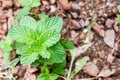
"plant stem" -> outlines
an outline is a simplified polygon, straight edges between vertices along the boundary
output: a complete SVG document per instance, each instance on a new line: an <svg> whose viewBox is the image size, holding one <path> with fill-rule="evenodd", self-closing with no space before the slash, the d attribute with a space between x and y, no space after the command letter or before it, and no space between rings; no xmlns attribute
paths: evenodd
<svg viewBox="0 0 120 80"><path fill-rule="evenodd" d="M94 19L94 0L91 0L92 13L91 18L90 25L88 29L88 30L85 41L83 42L85 43L89 43L90 41L90 35L92 31L91 30L93 25Z"/></svg>
<svg viewBox="0 0 120 80"><path fill-rule="evenodd" d="M70 77L73 64L75 58L73 56L70 64L70 67L68 72L67 79L65 80L70 80Z"/></svg>

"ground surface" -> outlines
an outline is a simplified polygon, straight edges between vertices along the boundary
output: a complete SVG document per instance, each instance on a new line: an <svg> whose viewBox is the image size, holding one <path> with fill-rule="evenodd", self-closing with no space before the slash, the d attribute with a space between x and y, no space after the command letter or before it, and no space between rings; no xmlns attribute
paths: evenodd
<svg viewBox="0 0 120 80"><path fill-rule="evenodd" d="M90 24L91 16L92 16L92 12L94 13L93 18L93 25L91 37L92 46L84 53L80 56L77 58L80 58L84 56L88 56L91 58L90 59L84 69L78 73L75 77L75 80L77 80L81 78L96 78L96 80L120 80L120 25L117 20L116 16L119 12L118 8L120 7L120 0L94 0L94 4L91 3L90 0L68 0L70 1L64 0L41 0L41 6L36 9L36 13L45 13L49 15L50 16L59 16L64 19L64 25L63 29L61 33L62 34L62 38L67 39L73 41L76 46L76 47L83 44L83 40L85 39L86 31L87 31ZM0 39L4 40L8 30L9 29L14 25L14 19L17 14L21 8L21 6L18 2L17 0L0 0ZM28 65L26 69L26 67L21 65L17 65L15 69L16 71L17 72L13 72L20 77L19 80L36 80L36 77L37 69L29 67ZM3 53L4 52L0 51L0 70L3 66L4 68L3 57ZM68 66L70 61L68 58ZM7 79L2 79L5 80Z"/></svg>

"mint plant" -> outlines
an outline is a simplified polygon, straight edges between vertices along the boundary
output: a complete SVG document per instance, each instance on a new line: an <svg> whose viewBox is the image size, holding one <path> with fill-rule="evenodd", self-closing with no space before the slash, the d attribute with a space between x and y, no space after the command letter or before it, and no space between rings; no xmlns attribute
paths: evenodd
<svg viewBox="0 0 120 80"><path fill-rule="evenodd" d="M30 14L30 12L31 8L38 7L40 4L40 0L19 0L19 3L23 6L24 6L22 10L21 8L21 10L18 14L16 18L16 20L18 20L22 18L24 16Z"/></svg>
<svg viewBox="0 0 120 80"><path fill-rule="evenodd" d="M66 73L64 68L66 64L66 61L61 62L63 63L56 64L52 70L53 71L49 71L49 68L51 68L47 66L43 66L41 69L41 73L38 77L37 80L56 80L59 76L60 75L65 75L65 73Z"/></svg>
<svg viewBox="0 0 120 80"><path fill-rule="evenodd" d="M60 33L62 28L63 22L64 21L60 18L56 17L50 17L37 21L33 18L29 16L24 16L20 21L18 25L12 27L8 32L8 33L6 41L1 41L0 44L2 49L5 50L5 57L4 55L5 62L9 67L13 69L15 66L19 61L20 59L20 63L24 65L31 65L35 67L40 66L38 65L43 65L42 69L41 68L41 73L37 79L38 80L42 80L40 79L47 80L56 80L59 76L60 75L65 75L66 72L65 72L64 68L66 64L66 60L65 59L66 57L65 50L69 50L74 48L74 46L72 42L65 40L61 39L61 37ZM10 54L12 49L15 49L17 55L18 53L19 57L15 59L11 62L9 62L9 60ZM47 71L42 70L44 69L44 67ZM51 68L54 66L54 69L53 69ZM48 71L50 70L52 69L52 70L53 71ZM53 65L54 63L55 65Z"/></svg>
<svg viewBox="0 0 120 80"><path fill-rule="evenodd" d="M17 42L16 50L17 54L21 55L20 59L20 63L26 65L31 64L37 60L41 60L44 64L48 64L59 63L63 62L64 59L65 61L65 53L64 49L61 45L59 41L60 39L60 30L61 32L63 22L61 18L55 17L47 18L47 19L43 21L37 21L33 18L29 16L24 16L20 21L19 25L13 27L9 30L8 34L11 38Z"/></svg>

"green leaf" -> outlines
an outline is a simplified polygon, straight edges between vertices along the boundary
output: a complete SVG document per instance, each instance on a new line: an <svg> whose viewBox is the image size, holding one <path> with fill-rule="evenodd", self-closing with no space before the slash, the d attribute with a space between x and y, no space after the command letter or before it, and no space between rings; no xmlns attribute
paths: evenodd
<svg viewBox="0 0 120 80"><path fill-rule="evenodd" d="M117 14L117 18L119 23L120 23L120 14Z"/></svg>
<svg viewBox="0 0 120 80"><path fill-rule="evenodd" d="M36 38L35 32L29 28L28 27L19 25L19 26L12 27L9 31L8 35L14 40L18 41L16 42L26 43L30 43L34 41L35 41L35 36Z"/></svg>
<svg viewBox="0 0 120 80"><path fill-rule="evenodd" d="M21 55L20 59L20 63L26 65L28 65L32 63L36 60L38 59L38 53L28 50L29 51L27 51L23 54Z"/></svg>
<svg viewBox="0 0 120 80"><path fill-rule="evenodd" d="M41 72L44 73L49 73L49 68L47 66L43 66L41 69Z"/></svg>
<svg viewBox="0 0 120 80"><path fill-rule="evenodd" d="M19 61L19 58L17 58L13 60L10 62L10 66L13 70L14 68L18 63Z"/></svg>
<svg viewBox="0 0 120 80"><path fill-rule="evenodd" d="M17 54L22 55L27 49L28 51L29 46L27 45L23 46L21 46L17 48L16 52Z"/></svg>
<svg viewBox="0 0 120 80"><path fill-rule="evenodd" d="M23 53L29 49L29 45L28 45L24 43L15 42L14 45L15 50L16 48L16 54L22 55Z"/></svg>
<svg viewBox="0 0 120 80"><path fill-rule="evenodd" d="M53 30L48 30L44 32L39 36L39 43L42 44L43 47L49 47L56 43L60 40L60 34Z"/></svg>
<svg viewBox="0 0 120 80"><path fill-rule="evenodd" d="M50 80L56 80L59 76L59 75L52 73L49 75Z"/></svg>
<svg viewBox="0 0 120 80"><path fill-rule="evenodd" d="M50 52L45 48L43 49L38 53L43 57L41 58L48 58L49 60L50 56Z"/></svg>
<svg viewBox="0 0 120 80"><path fill-rule="evenodd" d="M39 67L39 66L41 63L39 59L37 60L30 65L33 67Z"/></svg>
<svg viewBox="0 0 120 80"><path fill-rule="evenodd" d="M75 68L71 75L71 77L75 76L86 64L89 59L89 57L85 56L87 57L83 57L83 58L78 60L75 64Z"/></svg>
<svg viewBox="0 0 120 80"><path fill-rule="evenodd" d="M38 21L38 30L39 34L40 34L45 31L51 28L52 29L58 31L56 32L60 32L62 28L63 22L64 21L60 18L56 17L52 17L50 18L45 19L47 20L42 21Z"/></svg>
<svg viewBox="0 0 120 80"><path fill-rule="evenodd" d="M42 46L42 43L36 42L34 42L32 43L30 49L31 47L32 51L38 52L42 57L43 58L49 58L50 57L50 53L47 49L47 48Z"/></svg>
<svg viewBox="0 0 120 80"><path fill-rule="evenodd" d="M38 14L38 17L41 19L47 19L48 17L49 16L43 13L39 13L41 14Z"/></svg>
<svg viewBox="0 0 120 80"><path fill-rule="evenodd" d="M0 43L0 49L3 49L4 47L4 41L1 40Z"/></svg>
<svg viewBox="0 0 120 80"><path fill-rule="evenodd" d="M10 62L10 60L9 62L10 52L4 52L3 58L4 56L4 63L8 66Z"/></svg>
<svg viewBox="0 0 120 80"><path fill-rule="evenodd" d="M24 8L20 10L20 11L16 17L15 20L19 20L20 19L24 16L29 14L30 12L30 7L24 7ZM28 1L30 0L26 0Z"/></svg>
<svg viewBox="0 0 120 80"><path fill-rule="evenodd" d="M32 4L33 0L19 0L19 3L23 5L24 6L30 6Z"/></svg>
<svg viewBox="0 0 120 80"><path fill-rule="evenodd" d="M58 43L56 44L50 48L49 49L49 53L50 51L51 55L47 62L49 63L47 64L59 63L63 62L65 60L66 56L64 49L61 45L62 44Z"/></svg>
<svg viewBox="0 0 120 80"><path fill-rule="evenodd" d="M40 4L40 0L19 0L20 4L22 4L24 6L34 7L38 7Z"/></svg>
<svg viewBox="0 0 120 80"><path fill-rule="evenodd" d="M6 37L5 43L9 45L12 45L13 43L12 39L8 34Z"/></svg>
<svg viewBox="0 0 120 80"><path fill-rule="evenodd" d="M56 74L50 73L52 74L46 74L42 73L44 74L39 75L37 79L38 80L56 80L59 76Z"/></svg>
<svg viewBox="0 0 120 80"><path fill-rule="evenodd" d="M36 30L37 26L36 24L37 24L36 20L33 18L29 16L27 16L23 17L20 21L20 25L29 27L30 28L33 30Z"/></svg>
<svg viewBox="0 0 120 80"><path fill-rule="evenodd" d="M6 44L6 46L5 44L3 51L4 49L4 56L3 54L4 59L4 63L7 65L9 65L10 61L9 62L10 53L12 49L12 47L11 46Z"/></svg>
<svg viewBox="0 0 120 80"><path fill-rule="evenodd" d="M65 40L60 40L60 41L62 45L66 50L70 50L74 48L75 47L73 43L71 41Z"/></svg>
<svg viewBox="0 0 120 80"><path fill-rule="evenodd" d="M66 72L64 68L65 68L66 64L66 61L65 60L61 63L56 64L56 65L53 69L53 73L55 73L59 75L65 75Z"/></svg>
<svg viewBox="0 0 120 80"><path fill-rule="evenodd" d="M30 6L31 7L38 7L40 4L40 0L34 0Z"/></svg>

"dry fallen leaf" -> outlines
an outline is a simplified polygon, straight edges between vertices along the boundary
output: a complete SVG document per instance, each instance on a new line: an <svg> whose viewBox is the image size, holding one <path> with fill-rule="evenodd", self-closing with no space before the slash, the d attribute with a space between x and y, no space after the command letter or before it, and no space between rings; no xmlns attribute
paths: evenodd
<svg viewBox="0 0 120 80"><path fill-rule="evenodd" d="M27 71L31 74L37 71L39 69L35 68L30 68L32 67L28 68L27 67Z"/></svg>
<svg viewBox="0 0 120 80"><path fill-rule="evenodd" d="M81 28L80 24L78 24L80 23L75 20L70 20L68 24L68 28L72 29L73 30L77 30Z"/></svg>
<svg viewBox="0 0 120 80"><path fill-rule="evenodd" d="M12 7L13 3L12 0L2 0L2 7L7 8L8 8Z"/></svg>
<svg viewBox="0 0 120 80"><path fill-rule="evenodd" d="M107 62L112 63L115 58L112 54L109 54L107 58Z"/></svg>
<svg viewBox="0 0 120 80"><path fill-rule="evenodd" d="M7 20L6 21L7 17L4 13L0 13L0 22L4 23L4 22L8 21Z"/></svg>
<svg viewBox="0 0 120 80"><path fill-rule="evenodd" d="M64 10L69 10L72 6L70 2L67 1L69 0L58 0L58 4L59 3L61 8Z"/></svg>
<svg viewBox="0 0 120 80"><path fill-rule="evenodd" d="M105 51L103 50L98 52L99 57L103 59L104 57L105 59L106 54L105 56Z"/></svg>
<svg viewBox="0 0 120 80"><path fill-rule="evenodd" d="M114 21L115 20L107 19L105 24L108 28L112 28Z"/></svg>
<svg viewBox="0 0 120 80"><path fill-rule="evenodd" d="M18 7L22 7L21 6L18 0L14 0L14 4Z"/></svg>
<svg viewBox="0 0 120 80"><path fill-rule="evenodd" d="M54 4L56 1L57 0L49 0L51 4Z"/></svg>
<svg viewBox="0 0 120 80"><path fill-rule="evenodd" d="M115 73L116 70L115 69L111 70L107 69L103 69L102 72L101 70L98 76L99 77L108 77Z"/></svg>
<svg viewBox="0 0 120 80"><path fill-rule="evenodd" d="M90 62L89 63L88 62L84 68L84 72L90 75L91 76L97 76L98 72L99 72L98 68L94 63Z"/></svg>
<svg viewBox="0 0 120 80"><path fill-rule="evenodd" d="M115 34L114 30L108 30L105 32L104 41L109 47L114 48L115 42Z"/></svg>
<svg viewBox="0 0 120 80"><path fill-rule="evenodd" d="M80 34L78 33L73 30L71 32L71 40L75 40L75 38Z"/></svg>
<svg viewBox="0 0 120 80"><path fill-rule="evenodd" d="M104 37L105 33L104 28L103 30L104 26L102 25L97 24L99 23L94 23L93 26L93 28L97 34L101 37Z"/></svg>

